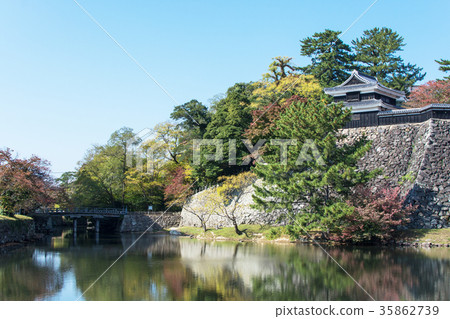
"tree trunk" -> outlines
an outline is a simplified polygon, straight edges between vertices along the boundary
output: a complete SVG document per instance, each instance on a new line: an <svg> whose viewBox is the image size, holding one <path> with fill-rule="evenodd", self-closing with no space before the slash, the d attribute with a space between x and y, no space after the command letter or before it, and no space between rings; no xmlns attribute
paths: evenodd
<svg viewBox="0 0 450 319"><path fill-rule="evenodd" d="M237 235L241 235L244 233L240 230L239 230L238 226L236 222L237 221L233 221L233 225L236 233Z"/></svg>
<svg viewBox="0 0 450 319"><path fill-rule="evenodd" d="M203 222L202 220L202 227L205 233L207 232L206 222Z"/></svg>

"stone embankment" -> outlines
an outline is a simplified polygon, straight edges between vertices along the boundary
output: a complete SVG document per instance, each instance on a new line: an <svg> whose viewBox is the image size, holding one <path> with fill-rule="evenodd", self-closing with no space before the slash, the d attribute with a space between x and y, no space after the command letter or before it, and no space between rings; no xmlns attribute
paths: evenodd
<svg viewBox="0 0 450 319"><path fill-rule="evenodd" d="M220 216L208 213L208 199L206 195L207 189L194 195L188 203L183 208L181 215L181 221L180 226L186 226L201 227L200 219L195 215L206 216L208 217L207 227L212 228L232 227L233 226L230 220ZM281 213L264 213L252 208L253 200L252 196L254 193L253 186L250 186L242 192L245 192L240 199L240 202L235 212L239 224L259 225L280 225L278 219Z"/></svg>
<svg viewBox="0 0 450 319"><path fill-rule="evenodd" d="M425 122L386 126L361 128L344 130L350 141L354 140L358 137L364 135L372 142L372 148L360 162L360 167L366 169L382 168L383 172L378 178L371 182L372 186L379 188L400 186L407 202L417 206L417 211L412 215L410 228L438 228L449 227L450 205L450 120L443 120L432 119Z"/></svg>
<svg viewBox="0 0 450 319"><path fill-rule="evenodd" d="M24 219L0 219L0 245L11 243L17 243L32 240L36 238L35 225L33 219L29 218Z"/></svg>
<svg viewBox="0 0 450 319"><path fill-rule="evenodd" d="M178 227L180 223L180 213L166 212L155 212L151 213L145 212L129 212L123 219L120 228L120 232L143 232L147 230L150 231L158 231L164 229L168 229L174 227Z"/></svg>
<svg viewBox="0 0 450 319"><path fill-rule="evenodd" d="M410 228L449 228L450 206L450 120L431 119L425 122L383 126L346 129L342 131L347 137L347 141L352 142L363 135L372 142L371 150L360 160L359 167L370 170L380 168L384 171L380 176L371 182L372 186L379 188L400 186L408 202L418 207L411 219ZM237 213L239 223L248 224L276 224L277 214L265 214L250 208L253 192L249 191L241 200L248 205L241 205ZM183 209L181 213L181 226L200 226L199 219L189 211L200 212L205 209L205 199L201 192L194 195L189 203ZM215 228L227 227L231 226L230 222L217 216L211 216L207 224L208 227Z"/></svg>

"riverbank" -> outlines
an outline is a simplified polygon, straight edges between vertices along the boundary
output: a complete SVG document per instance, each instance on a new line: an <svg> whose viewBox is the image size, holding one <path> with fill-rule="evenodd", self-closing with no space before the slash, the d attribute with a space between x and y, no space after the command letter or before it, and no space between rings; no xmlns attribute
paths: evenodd
<svg viewBox="0 0 450 319"><path fill-rule="evenodd" d="M0 215L0 245L1 247L14 245L25 242L35 240L37 237L35 230L34 220L30 217L22 215L15 215L12 217L8 216Z"/></svg>
<svg viewBox="0 0 450 319"><path fill-rule="evenodd" d="M242 225L239 226L240 230L246 231L241 235L237 235L232 227L227 227L219 229L208 229L205 233L202 228L194 227L179 227L175 229L183 235L190 236L199 239L210 240L249 241L253 241L284 242L282 243L312 242L312 240L306 236L296 240L292 239L286 232L284 227L280 226ZM450 228L445 228L441 229L413 229L400 232L395 240L388 243L389 245L404 246L439 247L450 247ZM312 237L319 242L327 244L337 244L334 242L328 241L324 241L318 233L311 232Z"/></svg>
<svg viewBox="0 0 450 319"><path fill-rule="evenodd" d="M400 232L399 236L396 242L398 245L405 246L418 246L416 245L425 246L443 246L450 247L450 228L444 228L440 229L413 229L407 230Z"/></svg>
<svg viewBox="0 0 450 319"><path fill-rule="evenodd" d="M219 229L207 229L206 233L202 228L194 227L179 227L174 229L184 235L192 236L198 239L215 240L249 241L283 241L290 242L289 236L282 234L282 227L254 225L244 225L239 225L239 229L244 232L242 235L237 235L233 227L226 227Z"/></svg>

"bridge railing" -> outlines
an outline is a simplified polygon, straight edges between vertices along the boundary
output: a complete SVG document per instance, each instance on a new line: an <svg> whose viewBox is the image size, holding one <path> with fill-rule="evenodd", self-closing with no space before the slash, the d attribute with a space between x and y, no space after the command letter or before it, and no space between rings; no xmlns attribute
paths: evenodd
<svg viewBox="0 0 450 319"><path fill-rule="evenodd" d="M78 214L101 215L125 215L128 213L127 208L78 208L68 209L50 208L46 208L41 211L42 213L51 214Z"/></svg>

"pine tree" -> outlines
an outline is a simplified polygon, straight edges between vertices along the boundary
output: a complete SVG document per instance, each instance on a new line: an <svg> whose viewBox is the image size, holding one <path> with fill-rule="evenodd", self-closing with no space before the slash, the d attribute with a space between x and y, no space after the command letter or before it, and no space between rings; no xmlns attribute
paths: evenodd
<svg viewBox="0 0 450 319"><path fill-rule="evenodd" d="M345 203L352 187L366 182L378 173L357 169L357 161L370 149L370 143L363 138L350 145L342 144L344 136L338 131L349 121L351 112L340 104L327 105L321 102L314 102L306 103L294 102L279 119L273 133L280 140L295 139L297 144L289 146L284 154L280 157L282 147L276 145L272 142L265 151L264 156L265 164L258 163L254 170L258 177L263 179L263 186L255 186L256 192L254 199L256 207L267 212L281 210L286 212L287 221L293 223L291 217L295 215L296 223L291 226L300 233L302 227L309 229L317 227L328 230L333 229L341 218L350 212L351 208Z"/></svg>
<svg viewBox="0 0 450 319"><path fill-rule="evenodd" d="M312 37L308 37L300 41L301 43L301 55L306 56L311 58L311 64L303 68L302 68L305 74L310 74L316 77L322 86L329 87L339 85L347 79L352 68L353 57L351 53L351 47L339 39L340 31L333 31L328 29L323 32L315 33Z"/></svg>
<svg viewBox="0 0 450 319"><path fill-rule="evenodd" d="M436 62L440 65L439 70L446 73L449 72L450 72L450 60L442 59L438 60L435 60L435 62ZM445 78L444 76L444 80L450 80L450 76L446 76Z"/></svg>
<svg viewBox="0 0 450 319"><path fill-rule="evenodd" d="M396 32L389 28L382 27L364 31L363 36L357 39L352 41L353 48L356 54L355 61L359 70L371 76L377 77L378 81L384 85L397 90L404 91L408 93L410 88L418 81L422 81L426 74L421 73L423 69L414 65L409 63L405 64L403 60L398 53L405 46L404 39Z"/></svg>

